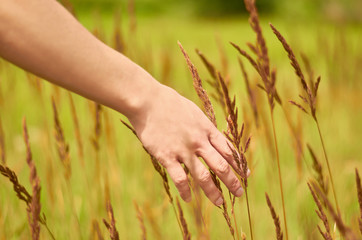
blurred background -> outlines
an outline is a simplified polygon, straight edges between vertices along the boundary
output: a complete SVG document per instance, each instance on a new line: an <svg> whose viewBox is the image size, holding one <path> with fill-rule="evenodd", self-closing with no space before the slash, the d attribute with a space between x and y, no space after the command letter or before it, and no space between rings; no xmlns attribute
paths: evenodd
<svg viewBox="0 0 362 240"><path fill-rule="evenodd" d="M362 19L362 5L361 1L355 0L297 0L292 2L285 0L257 0L256 4L260 13L264 15L277 15L278 17L294 19L297 21L318 20L326 20L340 22L352 22L359 23ZM197 1L187 0L183 1L175 0L135 0L136 14L152 16L166 15L193 16L210 18L217 17L227 18L233 16L245 15L246 11L244 6L243 1L237 0L221 1L223 0L201 0ZM66 0L72 3L77 12L88 12L95 9L107 12L112 12L118 8L124 8L126 5L126 1L114 0Z"/></svg>
<svg viewBox="0 0 362 240"><path fill-rule="evenodd" d="M162 180L154 170L148 156L135 136L119 122L120 114L50 84L0 59L0 147L5 153L2 161L16 172L21 183L30 191L29 170L25 162L26 150L22 138L22 118L27 117L31 147L42 185L41 204L50 228L58 239L107 239L108 232L101 219L106 217L105 198L110 195L121 239L139 239L142 231L137 220L138 212L133 206L135 201L138 205L147 231L148 239L181 239L177 221L162 184ZM355 192L354 169L362 170L362 46L362 0L256 0L257 5L273 68L277 69L277 88L284 105L275 107L276 124L285 190L287 216L290 239L322 239L316 227L321 223L314 211L316 207L306 185L307 180L315 177L312 159L306 147L307 142L312 146L323 167L326 177L327 173L317 129L311 118L289 104L288 100L297 100L301 89L285 51L270 29L269 22L279 29L293 49L308 78L315 79L321 75L317 112L324 137L344 220L350 226L357 230L359 210ZM253 136L247 156L251 174L249 182L249 196L256 239L273 239L275 231L263 193L268 192L278 214L282 218L279 190L267 102L264 93L256 85L262 81L246 60L244 64L250 80L250 86L256 97L259 122L254 118L245 83L239 67L237 51L229 44L230 40L248 51L247 42L255 43L255 35L248 24L248 16L242 0L61 0L62 4L93 34L108 45L121 52L149 71L157 80L171 87L201 106L193 87L191 76L176 41L181 41L204 81L212 79L194 50L199 49L229 81L231 94L235 94L240 114L239 121L245 123L247 136ZM0 239L29 239L25 204L19 201L6 178L0 177ZM196 210L201 208L211 239L232 239L220 209L214 207L205 197L201 197L200 203L182 204L193 239L202 239L203 234ZM69 149L72 172L70 179L64 177L64 167L58 158L51 101L52 97L57 105L60 120ZM235 212L239 228L250 239L244 196L236 202ZM226 121L221 107L213 100L220 131L226 129ZM287 120L295 130L301 145L297 145L287 124ZM49 239L48 233L42 228L41 239ZM76 132L75 115L78 119L80 137ZM216 93L206 82L205 87L210 94ZM178 194L171 182L171 192L176 198ZM328 195L332 201L331 189ZM331 230L335 224L331 220Z"/></svg>

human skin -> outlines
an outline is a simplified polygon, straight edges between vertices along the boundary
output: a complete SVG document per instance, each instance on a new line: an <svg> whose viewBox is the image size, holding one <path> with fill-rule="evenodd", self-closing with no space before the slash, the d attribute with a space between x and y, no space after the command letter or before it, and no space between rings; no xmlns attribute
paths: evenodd
<svg viewBox="0 0 362 240"><path fill-rule="evenodd" d="M232 153L226 139L213 125L199 108L192 102L180 95L174 90L156 81L152 76L139 66L123 55L104 44L87 31L80 23L55 0L1 0L0 9L0 55L5 59L51 82L92 100L114 109L128 118L143 145L166 169L184 201L191 201L191 195L187 177L181 163L185 164L194 179L200 186L208 198L216 205L221 205L223 200L220 192L215 185L208 170L199 158L200 156L234 195L241 196L243 191L240 183L230 166L237 170Z"/></svg>

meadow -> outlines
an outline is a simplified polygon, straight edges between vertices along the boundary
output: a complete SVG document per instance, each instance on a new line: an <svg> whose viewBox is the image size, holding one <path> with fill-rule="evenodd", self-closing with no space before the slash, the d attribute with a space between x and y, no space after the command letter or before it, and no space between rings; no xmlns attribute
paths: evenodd
<svg viewBox="0 0 362 240"><path fill-rule="evenodd" d="M110 221L106 206L107 199L111 202L120 239L182 239L186 232L179 227L179 209L176 205L177 192L171 180L169 185L175 204L170 203L161 178L137 138L119 119L126 121L124 117L113 111L42 80L0 59L0 163L14 170L21 184L31 193L32 185L29 181L30 171L27 165L27 148L23 138L23 119L26 119L32 158L40 180L41 192L40 199L41 211L46 217L46 223L55 239L109 239L109 232L102 219ZM305 93L282 45L269 26L269 21L280 31L293 50L308 83L321 75L316 104L316 113L329 161L340 212L339 218L354 232L356 238L347 235L346 239L361 239L359 224L362 218L356 190L355 169L362 170L362 109L362 50L360 46L362 33L360 24L334 23L319 21L300 22L296 20L261 15L260 20L270 59L271 70L276 69L276 88L282 104L278 104L275 99L273 112L279 155L289 239L323 239L316 226L324 226L315 211L317 207L307 184L310 180L320 186L318 179L321 175L329 201L335 209L335 200L319 134L314 119L287 101L304 102L297 95ZM244 122L243 145L251 135L250 146L245 154L251 174L248 179L248 193L253 239L276 239L275 227L265 197L266 191L280 220L280 226L286 239L271 118L268 97L256 84L263 84L261 77L249 63L229 42L235 43L253 56L246 43L255 44L256 37L248 22L248 16L222 19L205 19L180 15L150 16L135 16L130 9L121 13L79 12L77 17L81 23L103 41L122 52L147 70L157 79L203 107L193 87L193 80L177 41L180 42L197 69L214 106L218 129L227 131L224 108L217 99L218 93L207 81L214 81L194 49L199 49L224 77L231 99L235 94L239 128ZM196 187L193 201L189 204L179 201L192 239L251 239L245 195L236 199L233 215L227 191L223 188L234 233L233 237L223 215L223 210L216 207L203 196ZM0 239L30 239L32 229L28 226L27 205L18 199L10 181L5 176L0 176ZM325 208L333 239L344 239L331 212ZM39 239L52 239L51 235L42 224ZM320 173L306 145L311 147L321 165ZM249 80L249 88L240 68L238 58L242 61ZM320 197L323 207L326 202ZM252 105L251 94L256 105Z"/></svg>

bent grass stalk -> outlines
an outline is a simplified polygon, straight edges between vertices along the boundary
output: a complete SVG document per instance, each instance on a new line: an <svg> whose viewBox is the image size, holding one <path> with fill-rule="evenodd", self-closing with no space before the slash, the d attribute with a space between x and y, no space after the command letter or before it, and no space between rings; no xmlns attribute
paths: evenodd
<svg viewBox="0 0 362 240"><path fill-rule="evenodd" d="M185 59L188 67L192 75L194 88L198 96L202 102L204 110L207 116L212 123L217 127L217 121L216 123L215 113L209 97L205 89L203 88L201 79L196 68L191 61L188 55L182 46L180 42L177 42ZM215 173L209 168L210 173L213 181L215 185L219 190L223 199L222 208L218 207L223 210L223 215L228 226L231 234L235 240L235 232L232 226L229 214L228 215L227 207L224 195L221 187L220 182Z"/></svg>
<svg viewBox="0 0 362 240"><path fill-rule="evenodd" d="M238 167L238 174L241 179L241 182L245 192L248 216L249 227L251 239L254 239L253 234L252 227L252 223L250 211L249 200L247 192L248 183L247 182L247 178L248 164L246 159L245 154L250 144L250 136L246 141L244 148L242 147L241 140L243 136L244 130L244 124L242 124L239 131L238 122L238 109L236 106L236 100L235 95L232 101L228 90L226 83L220 73L218 71L217 76L223 94L224 104L227 110L228 116L226 119L228 126L227 132L224 132L224 134L227 138L234 146L236 150L235 150L229 146L231 151L233 152L234 161ZM235 225L237 229L237 224L236 219L234 214ZM232 210L234 206L234 201L232 201ZM239 231L237 231L238 236L239 238Z"/></svg>
<svg viewBox="0 0 362 240"><path fill-rule="evenodd" d="M338 214L340 216L340 210L335 189L333 177L324 142L321 131L320 125L318 119L316 115L316 101L318 89L320 82L321 78L319 76L314 84L311 79L313 87L311 88L307 83L305 79L304 75L296 58L293 51L289 45L279 31L270 23L270 26L276 36L281 43L283 47L287 53L290 60L291 64L295 71L295 73L300 80L301 84L306 95L306 97L300 95L299 97L310 107L310 113L301 105L293 101L290 101L291 103L300 109L304 112L311 115L315 122L318 130L319 137L321 142L324 155L332 187L333 194Z"/></svg>
<svg viewBox="0 0 362 240"><path fill-rule="evenodd" d="M253 238L252 223L251 218L250 209L247 190L247 180L246 176L248 167L244 154L247 148L247 145L243 152L241 145L240 145L244 130L244 124L239 133L238 126L238 110L235 106L235 95L233 101L230 98L227 83L221 75L215 68L213 65L205 56L200 50L195 50L201 59L211 76L213 81L209 83L215 91L214 99L220 104L224 112L226 119L228 123L228 130L224 133L228 139L232 142L237 150L238 154L234 155L234 159L236 163L239 168L240 172L238 173L245 191L246 200L248 215L250 235L252 240ZM231 202L231 212L233 216L234 220L235 229L238 229L236 218L234 210L235 197L232 197L229 193ZM240 240L239 232L237 230L237 236ZM250 137L247 141L248 146L250 142ZM238 156L244 156L240 160ZM240 165L243 165L243 172Z"/></svg>
<svg viewBox="0 0 362 240"><path fill-rule="evenodd" d="M278 146L276 132L275 128L274 113L275 101L281 105L281 101L275 86L276 82L276 71L274 70L270 71L270 64L269 60L268 51L265 40L263 36L262 31L260 24L257 10L255 5L255 1L251 0L244 0L246 8L250 15L249 20L250 25L252 29L256 35L256 44L254 45L250 43L248 45L252 52L257 55L257 59L255 60L245 51L240 48L239 46L234 43L230 43L241 55L247 59L260 76L264 86L258 84L258 87L262 89L266 93L268 100L273 131L274 142L276 158L277 162L280 192L282 203L283 213L285 232L286 239L288 240L288 233L286 213L285 206L283 184L282 180L280 162Z"/></svg>

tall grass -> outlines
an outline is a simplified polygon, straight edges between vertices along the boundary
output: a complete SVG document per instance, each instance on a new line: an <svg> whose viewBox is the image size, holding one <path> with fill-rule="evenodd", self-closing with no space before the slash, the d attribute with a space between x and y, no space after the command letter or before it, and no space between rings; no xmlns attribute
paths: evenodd
<svg viewBox="0 0 362 240"><path fill-rule="evenodd" d="M255 41L249 42L249 36L237 35L235 29L227 37L217 34L215 51L207 44L198 46L197 55L206 69L205 73L193 56L182 49L188 67L192 74L194 87L207 116L223 132L230 143L238 169L234 169L246 193L239 199L230 194L211 170L212 178L225 199L219 210L207 200L189 174L189 185L192 190L193 200L190 204L179 202L175 189L165 170L154 157L148 155L119 124L119 116L99 104L82 99L56 87L52 87L30 74L24 74L0 59L0 172L3 177L0 192L0 239L62 239L72 237L87 239L281 239L360 239L362 232L362 189L358 170L361 166L357 145L360 114L347 100L359 104L360 95L345 86L335 91L326 76L319 91L320 78L315 78L314 70L330 73L337 65L322 67L329 55L340 50L322 46L322 50L302 55L306 73L296 58L297 51L309 52L301 45L307 40L301 38L292 49L276 28L262 33L262 24L253 1L245 0L250 16L250 26L256 37ZM175 86L189 98L193 98L187 81L182 85L176 81L189 77L181 66L183 60L174 48L164 47L164 37L155 27L148 44L140 44L137 39L145 33L142 20L138 24L135 13L135 1L129 0L127 12L129 21L123 19L124 13L120 12L110 18L114 24L101 24L101 15L97 16L95 32L102 41L109 42L118 50L142 65L163 82ZM283 51L268 43L274 31L288 55L301 87L301 103L294 101L290 103L311 115L318 131L310 131L308 121L284 104L298 90L292 75L285 69L288 64ZM200 30L189 28L182 39L185 49L196 47ZM223 41L230 38L233 42L246 41L248 53L236 44L232 44L243 58L229 59L233 49ZM340 113L355 110L353 118L334 116L334 125L327 122L329 109ZM331 126L342 126L352 133L351 139L337 139L341 133ZM16 121L27 114L29 124L22 127ZM296 166L291 159L292 145L295 149ZM334 132L322 135L321 127ZM355 167L356 183L353 183L352 173ZM330 40L323 35L324 46ZM359 62L357 56L347 62ZM333 61L340 65L341 52L338 59ZM345 192L356 185L356 191ZM328 195L333 192L333 205ZM322 143L320 152L316 142ZM319 103L317 117L317 90ZM349 123L355 130L348 130ZM12 187L15 194L8 194ZM252 65L244 64L244 58ZM340 174L331 175L338 169ZM336 91L345 95L334 95ZM323 154L325 163L319 158ZM350 72L351 77L359 74ZM25 147L21 140L22 131ZM243 31L248 32L242 23ZM277 159L270 163L268 159Z"/></svg>

